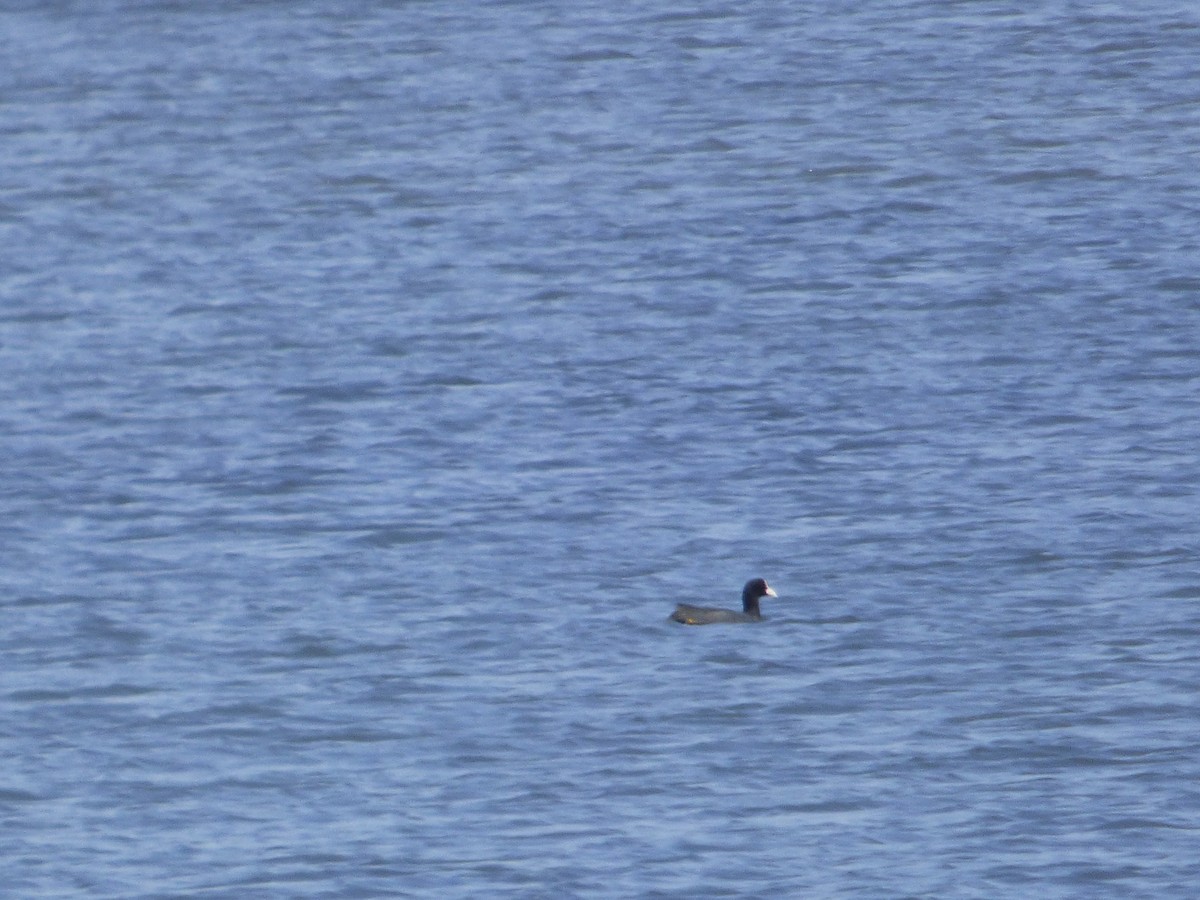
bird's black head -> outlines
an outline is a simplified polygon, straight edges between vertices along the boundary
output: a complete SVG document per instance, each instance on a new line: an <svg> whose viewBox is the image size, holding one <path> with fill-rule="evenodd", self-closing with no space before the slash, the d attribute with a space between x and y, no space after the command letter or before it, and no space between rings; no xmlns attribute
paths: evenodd
<svg viewBox="0 0 1200 900"><path fill-rule="evenodd" d="M742 597L744 611L758 615L758 600L764 596L777 597L776 593L763 578L757 578L749 581L745 584Z"/></svg>
<svg viewBox="0 0 1200 900"><path fill-rule="evenodd" d="M763 578L756 578L747 582L743 590L743 596L757 599L764 596L777 597L776 593L767 583Z"/></svg>

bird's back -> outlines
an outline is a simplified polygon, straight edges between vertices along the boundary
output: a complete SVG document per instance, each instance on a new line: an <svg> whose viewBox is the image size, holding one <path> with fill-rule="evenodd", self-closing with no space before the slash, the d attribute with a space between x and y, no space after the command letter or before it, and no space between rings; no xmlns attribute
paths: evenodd
<svg viewBox="0 0 1200 900"><path fill-rule="evenodd" d="M726 609L693 606L680 603L670 617L671 620L688 625L697 625L721 623L741 623L758 621L761 617Z"/></svg>

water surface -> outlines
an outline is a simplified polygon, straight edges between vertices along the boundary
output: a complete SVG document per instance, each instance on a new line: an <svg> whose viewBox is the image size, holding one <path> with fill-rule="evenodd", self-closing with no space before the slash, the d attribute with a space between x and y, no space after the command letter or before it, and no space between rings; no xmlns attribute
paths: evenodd
<svg viewBox="0 0 1200 900"><path fill-rule="evenodd" d="M0 859L12 897L748 896L1193 897L1197 888L1198 744L1200 349L1196 91L1200 17L1179 4L1028 10L1007 4L892 2L795 10L764 2L627 3L177 4L10 4L0 85L1 556ZM676 601L736 606L742 581L758 574L780 592L756 627L683 628L665 620Z"/></svg>

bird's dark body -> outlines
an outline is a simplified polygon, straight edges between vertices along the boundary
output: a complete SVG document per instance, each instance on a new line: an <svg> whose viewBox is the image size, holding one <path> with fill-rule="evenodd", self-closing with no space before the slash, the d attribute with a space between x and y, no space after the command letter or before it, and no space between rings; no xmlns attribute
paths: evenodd
<svg viewBox="0 0 1200 900"><path fill-rule="evenodd" d="M726 623L744 623L761 621L762 617L759 607L759 599L765 596L778 596L763 579L759 578L747 582L742 593L743 608L742 612L726 609L694 606L680 603L669 619L683 624L696 625Z"/></svg>

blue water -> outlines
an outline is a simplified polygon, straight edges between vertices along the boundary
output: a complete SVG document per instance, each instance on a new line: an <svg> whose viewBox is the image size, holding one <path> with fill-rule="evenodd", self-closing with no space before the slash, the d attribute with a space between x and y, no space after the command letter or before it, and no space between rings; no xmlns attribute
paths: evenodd
<svg viewBox="0 0 1200 900"><path fill-rule="evenodd" d="M1200 14L1187 3L1122 4L655 2L114 3L9 3L0 16L0 430L0 894L12 898L521 897L1195 897L1200 890L1200 176ZM676 601L736 607L742 582L763 575L778 591L760 625L688 628L666 621Z"/></svg>

